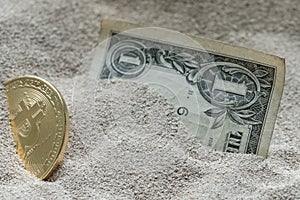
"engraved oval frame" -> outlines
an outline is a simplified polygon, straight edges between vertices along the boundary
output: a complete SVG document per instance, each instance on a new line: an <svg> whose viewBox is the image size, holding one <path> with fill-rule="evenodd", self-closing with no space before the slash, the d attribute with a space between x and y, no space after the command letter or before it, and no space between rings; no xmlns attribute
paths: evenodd
<svg viewBox="0 0 300 200"><path fill-rule="evenodd" d="M233 110L239 110L247 108L254 104L260 96L261 92L261 89L260 84L258 80L254 74L249 70L237 64L226 62L213 62L204 65L202 69L201 67L200 73L199 82L202 80L204 73L205 72L210 69L214 67L221 66L221 65L231 67L241 69L239 70L244 71L244 75L245 74L251 78L253 82L256 86L256 91L254 95L254 96L250 102L241 106L236 107L224 104L217 101L207 95L203 93L202 88L201 89L198 83L197 86L202 96L210 103L219 107L225 108L229 108Z"/></svg>

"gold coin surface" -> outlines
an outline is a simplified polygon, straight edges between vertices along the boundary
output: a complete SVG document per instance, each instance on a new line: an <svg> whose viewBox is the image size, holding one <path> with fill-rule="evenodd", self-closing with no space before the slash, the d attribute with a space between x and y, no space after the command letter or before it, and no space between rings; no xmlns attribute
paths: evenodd
<svg viewBox="0 0 300 200"><path fill-rule="evenodd" d="M69 116L66 104L62 96L56 88L46 81L40 78L32 76L25 76L10 80L4 83L5 87L9 113L10 117L11 130L15 141L17 152L21 158L27 170L40 179L44 180L48 178L61 161L67 144L69 129Z"/></svg>

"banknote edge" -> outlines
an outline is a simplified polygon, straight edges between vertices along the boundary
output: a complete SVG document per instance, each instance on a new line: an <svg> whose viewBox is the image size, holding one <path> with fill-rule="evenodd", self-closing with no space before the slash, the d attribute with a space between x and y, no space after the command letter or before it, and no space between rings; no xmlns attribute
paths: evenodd
<svg viewBox="0 0 300 200"><path fill-rule="evenodd" d="M250 49L240 46L207 38L183 33L184 34L190 37L196 41L201 44L201 45L205 50L219 53L224 54L224 52L231 52L225 55L230 55L234 57L238 57L243 58L249 60L258 61L262 63L274 66L275 65L279 65L285 68L285 59L278 56L274 55L261 51ZM143 26L135 24L131 22L122 21L118 20L105 19L101 21L100 38L100 42L106 39L110 36L111 29L119 32L126 31L132 29L152 27L150 26ZM218 49L213 46L219 46L222 45L222 52ZM105 31L107 32L102 31L102 26ZM245 51L247 53L240 53ZM267 63L265 57L267 57Z"/></svg>

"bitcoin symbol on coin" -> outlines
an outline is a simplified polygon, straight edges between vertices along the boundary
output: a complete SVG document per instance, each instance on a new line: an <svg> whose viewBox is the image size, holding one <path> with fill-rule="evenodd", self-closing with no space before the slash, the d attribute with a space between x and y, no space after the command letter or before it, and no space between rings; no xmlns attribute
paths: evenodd
<svg viewBox="0 0 300 200"><path fill-rule="evenodd" d="M20 140L20 144L24 151L26 147L29 147L33 145L38 141L39 135L39 125L40 121L44 118L45 114L41 108L41 107L40 103L36 102L32 107L27 106L24 100L23 100L19 103L19 107L20 107L22 111L13 119L13 123L14 123L18 133L18 137L22 137L22 140Z"/></svg>

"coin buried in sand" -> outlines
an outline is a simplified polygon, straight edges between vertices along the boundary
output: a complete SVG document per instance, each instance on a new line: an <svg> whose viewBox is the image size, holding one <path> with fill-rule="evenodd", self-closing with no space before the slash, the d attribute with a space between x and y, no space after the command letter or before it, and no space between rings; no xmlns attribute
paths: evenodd
<svg viewBox="0 0 300 200"><path fill-rule="evenodd" d="M4 83L6 90L6 94L10 119L11 128L16 145L17 152L21 158L27 170L40 179L47 179L62 159L67 143L69 128L69 117L66 104L58 90L48 82L40 78L32 76L25 76L10 80Z"/></svg>

